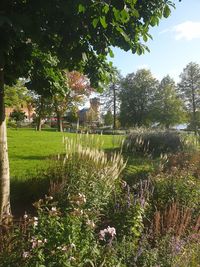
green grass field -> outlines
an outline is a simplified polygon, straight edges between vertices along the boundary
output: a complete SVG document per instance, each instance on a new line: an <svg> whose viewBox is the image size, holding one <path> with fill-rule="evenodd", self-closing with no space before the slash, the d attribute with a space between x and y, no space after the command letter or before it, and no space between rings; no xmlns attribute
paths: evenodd
<svg viewBox="0 0 200 267"><path fill-rule="evenodd" d="M8 141L9 155L10 165L11 179L17 178L22 179L26 179L33 176L36 172L39 169L47 167L49 163L48 159L60 153L64 153L63 136L71 138L76 138L77 134L67 133L60 133L50 129L38 132L33 129L8 129ZM99 138L102 143L103 141L103 149L109 149L116 148L119 144L119 139L122 138L118 136L104 135L98 135L97 138Z"/></svg>

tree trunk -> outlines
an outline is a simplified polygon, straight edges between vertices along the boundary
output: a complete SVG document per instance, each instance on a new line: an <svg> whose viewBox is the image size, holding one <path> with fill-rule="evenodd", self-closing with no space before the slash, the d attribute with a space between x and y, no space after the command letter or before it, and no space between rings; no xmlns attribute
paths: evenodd
<svg viewBox="0 0 200 267"><path fill-rule="evenodd" d="M63 132L63 130L62 119L59 110L57 113L57 124L58 130L59 132Z"/></svg>
<svg viewBox="0 0 200 267"><path fill-rule="evenodd" d="M192 83L192 112L193 116L192 114L193 118L194 130L195 135L197 135L197 127L196 112L196 105L195 96L195 92L193 82Z"/></svg>
<svg viewBox="0 0 200 267"><path fill-rule="evenodd" d="M43 96L41 96L40 101L39 111L38 116L36 129L37 131L41 131L42 125L42 117L44 106L44 100Z"/></svg>
<svg viewBox="0 0 200 267"><path fill-rule="evenodd" d="M37 131L41 131L42 121L42 119L40 115L39 114L37 121L37 125L36 129Z"/></svg>
<svg viewBox="0 0 200 267"><path fill-rule="evenodd" d="M8 150L7 141L6 120L5 116L4 95L4 65L3 56L1 53L0 58L0 222L5 218L3 217L11 213L10 204L10 175L9 169Z"/></svg>
<svg viewBox="0 0 200 267"><path fill-rule="evenodd" d="M115 131L116 127L116 90L114 82L113 84L113 128Z"/></svg>

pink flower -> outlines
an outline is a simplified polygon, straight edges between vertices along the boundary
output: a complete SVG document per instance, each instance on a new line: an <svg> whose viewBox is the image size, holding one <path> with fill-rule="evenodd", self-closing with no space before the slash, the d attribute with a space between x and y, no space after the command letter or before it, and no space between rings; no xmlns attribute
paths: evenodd
<svg viewBox="0 0 200 267"><path fill-rule="evenodd" d="M107 231L113 238L116 234L116 229L113 227L108 226L107 229Z"/></svg>
<svg viewBox="0 0 200 267"><path fill-rule="evenodd" d="M113 227L108 226L108 227L103 230L100 230L99 235L99 239L101 240L105 240L106 234L111 237L112 240L116 234L116 229Z"/></svg>

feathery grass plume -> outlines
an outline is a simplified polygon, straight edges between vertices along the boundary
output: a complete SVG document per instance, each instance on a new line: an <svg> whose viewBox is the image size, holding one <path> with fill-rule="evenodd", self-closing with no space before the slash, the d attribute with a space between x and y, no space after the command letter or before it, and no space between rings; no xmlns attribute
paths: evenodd
<svg viewBox="0 0 200 267"><path fill-rule="evenodd" d="M56 164L57 166L51 173L53 178L52 172L55 178L50 188L50 195L58 195L59 199L61 198L65 199L71 204L71 198L74 199L80 193L85 194L87 201L87 205L92 209L100 210L104 206L105 206L111 194L115 189L116 185L120 182L120 175L126 164L123 159L121 152L106 153L106 152L102 150L102 144L101 139L97 136L85 134L87 135L78 135L73 139L65 137L63 141L65 146L65 153Z"/></svg>
<svg viewBox="0 0 200 267"><path fill-rule="evenodd" d="M154 156L159 156L162 154L174 153L174 152L186 150L186 151L195 150L197 146L193 139L189 135L185 133L184 134L177 131L170 131L155 129L157 130L151 129L144 129L141 128L132 130L125 140L124 145L124 150L135 153L139 153L145 155Z"/></svg>

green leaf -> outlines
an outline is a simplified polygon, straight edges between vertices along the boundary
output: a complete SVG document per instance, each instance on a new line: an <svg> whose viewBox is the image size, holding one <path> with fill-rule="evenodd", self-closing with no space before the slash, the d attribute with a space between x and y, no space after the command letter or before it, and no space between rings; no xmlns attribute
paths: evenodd
<svg viewBox="0 0 200 267"><path fill-rule="evenodd" d="M85 9L86 10L85 6L84 6L81 4L79 4L78 9L78 13L85 13Z"/></svg>
<svg viewBox="0 0 200 267"><path fill-rule="evenodd" d="M100 22L104 29L107 28L108 24L107 25L105 16L101 16L103 17L100 17Z"/></svg>
<svg viewBox="0 0 200 267"><path fill-rule="evenodd" d="M123 29L118 26L117 25L117 29L116 27L117 31L119 31L124 38L126 42L130 42L130 40L129 36L125 33Z"/></svg>
<svg viewBox="0 0 200 267"><path fill-rule="evenodd" d="M112 50L112 49L109 48L109 56L112 58L114 58L114 54Z"/></svg>
<svg viewBox="0 0 200 267"><path fill-rule="evenodd" d="M138 45L136 49L136 53L139 55L143 54L144 52L144 50L142 46Z"/></svg>
<svg viewBox="0 0 200 267"><path fill-rule="evenodd" d="M159 18L155 16L154 15L151 19L150 24L152 26L154 26L159 24Z"/></svg>
<svg viewBox="0 0 200 267"><path fill-rule="evenodd" d="M115 8L113 8L113 10L114 16L117 21L120 20L120 11Z"/></svg>
<svg viewBox="0 0 200 267"><path fill-rule="evenodd" d="M96 28L99 21L99 18L94 18L96 19L93 19L92 23L94 28Z"/></svg>
<svg viewBox="0 0 200 267"><path fill-rule="evenodd" d="M121 18L122 22L126 22L125 23L129 20L129 13L124 9L119 13L121 14Z"/></svg>
<svg viewBox="0 0 200 267"><path fill-rule="evenodd" d="M148 40L148 38L146 34L143 35L143 39L146 43Z"/></svg>
<svg viewBox="0 0 200 267"><path fill-rule="evenodd" d="M103 10L102 8L103 13L107 14L109 10L110 9L108 4L106 4L103 8Z"/></svg>
<svg viewBox="0 0 200 267"><path fill-rule="evenodd" d="M171 11L168 5L165 5L164 12L163 10L163 15L165 18L169 17L169 16L171 13Z"/></svg>

